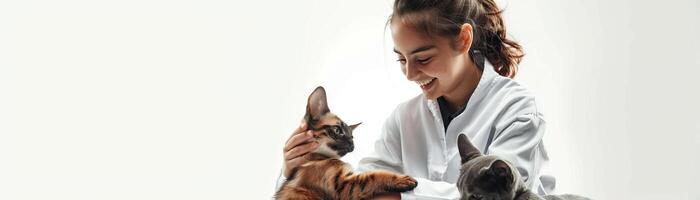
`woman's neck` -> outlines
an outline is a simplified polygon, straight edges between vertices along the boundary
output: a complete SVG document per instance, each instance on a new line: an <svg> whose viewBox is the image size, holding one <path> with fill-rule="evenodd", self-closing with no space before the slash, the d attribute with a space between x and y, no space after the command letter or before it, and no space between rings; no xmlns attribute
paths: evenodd
<svg viewBox="0 0 700 200"><path fill-rule="evenodd" d="M450 92L442 96L447 103L447 109L451 114L458 110L465 106L475 90L483 73L482 71L477 68L473 62L470 62L470 65L466 68L465 76L459 84Z"/></svg>

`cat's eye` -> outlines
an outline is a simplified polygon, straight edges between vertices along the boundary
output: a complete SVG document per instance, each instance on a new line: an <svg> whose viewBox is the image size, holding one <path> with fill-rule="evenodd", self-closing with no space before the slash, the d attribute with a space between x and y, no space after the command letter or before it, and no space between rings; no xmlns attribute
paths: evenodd
<svg viewBox="0 0 700 200"><path fill-rule="evenodd" d="M341 131L339 127L337 126L330 126L326 128L327 132L333 134L341 134Z"/></svg>
<svg viewBox="0 0 700 200"><path fill-rule="evenodd" d="M333 127L332 130L334 133L339 134L343 134L339 127Z"/></svg>
<svg viewBox="0 0 700 200"><path fill-rule="evenodd" d="M484 197L478 194L471 194L469 197L470 200L480 200Z"/></svg>

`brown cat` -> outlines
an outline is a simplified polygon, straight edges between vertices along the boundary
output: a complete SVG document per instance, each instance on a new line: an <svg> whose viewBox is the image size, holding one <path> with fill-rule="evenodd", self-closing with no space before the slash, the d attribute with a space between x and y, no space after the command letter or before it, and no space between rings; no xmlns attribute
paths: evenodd
<svg viewBox="0 0 700 200"><path fill-rule="evenodd" d="M291 170L290 176L275 195L276 199L321 199L325 200L350 199L368 199L378 194L390 192L402 192L414 189L417 185L416 180L408 176L401 175L386 171L374 171L355 174L350 166L338 159L354 149L352 132L360 123L348 126L339 118L330 111L327 104L325 91L323 87L317 87L308 98L307 109L304 119L315 138L320 144L316 150L306 155L310 161Z"/></svg>

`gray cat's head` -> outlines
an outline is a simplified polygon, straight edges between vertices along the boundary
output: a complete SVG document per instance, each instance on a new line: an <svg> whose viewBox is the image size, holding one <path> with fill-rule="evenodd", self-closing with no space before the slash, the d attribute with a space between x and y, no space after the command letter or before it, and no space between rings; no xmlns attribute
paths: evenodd
<svg viewBox="0 0 700 200"><path fill-rule="evenodd" d="M319 86L309 95L306 113L304 119L307 124L307 126L313 133L314 139L320 143L319 147L313 152L332 158L339 158L354 150L353 136L352 132L360 123L353 125L347 125L338 117L334 114L330 112L327 102L325 89Z"/></svg>
<svg viewBox="0 0 700 200"><path fill-rule="evenodd" d="M458 138L458 147L462 165L460 171L460 175L457 182L457 186L462 196L462 200L493 200L514 199L517 190L519 186L519 176L510 163L496 156L486 155L482 155L480 151L469 141L465 135L460 134Z"/></svg>

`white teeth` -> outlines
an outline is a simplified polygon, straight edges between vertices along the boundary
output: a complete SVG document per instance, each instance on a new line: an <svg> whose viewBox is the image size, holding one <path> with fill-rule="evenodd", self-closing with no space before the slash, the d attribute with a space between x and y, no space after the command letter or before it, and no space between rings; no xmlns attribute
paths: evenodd
<svg viewBox="0 0 700 200"><path fill-rule="evenodd" d="M422 80L418 81L414 81L421 86L424 86L432 82L435 78L431 78L429 79Z"/></svg>

